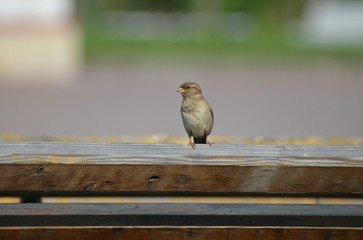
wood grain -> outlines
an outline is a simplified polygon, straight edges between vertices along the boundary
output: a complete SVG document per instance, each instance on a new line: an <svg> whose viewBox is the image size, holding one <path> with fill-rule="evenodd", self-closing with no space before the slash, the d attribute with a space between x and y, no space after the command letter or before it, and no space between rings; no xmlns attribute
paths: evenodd
<svg viewBox="0 0 363 240"><path fill-rule="evenodd" d="M35 200L48 195L77 195L81 196L102 195L228 195L292 194L315 196L340 196L363 197L363 147L311 146L279 146L215 145L211 147L199 144L195 150L182 145L174 144L126 144L104 143L0 142L0 194L18 196ZM0 239L175 239L333 239L361 239L363 232L362 223L363 209L361 205L322 205L226 204L140 204L30 204L0 204Z"/></svg>
<svg viewBox="0 0 363 240"><path fill-rule="evenodd" d="M95 240L102 239L106 240L123 239L130 239L137 240L141 239L156 240L180 240L184 239L191 240L247 240L304 240L308 239L321 240L362 240L363 228L341 228L337 229L331 228L300 228L278 227L263 228L259 227L226 227L222 228L216 227L186 227L154 227L150 228L146 227L70 227L66 228L58 227L33 227L11 228L4 228L0 227L0 239L9 240L47 239L60 240L78 239L79 240Z"/></svg>
<svg viewBox="0 0 363 240"><path fill-rule="evenodd" d="M117 226L229 226L298 226L321 227L363 227L363 205L342 205L278 204L204 204L182 203L125 203L103 204L99 203L89 204L61 204L29 203L27 204L0 204L0 226Z"/></svg>
<svg viewBox="0 0 363 240"><path fill-rule="evenodd" d="M160 194L171 195L191 194L198 195L237 195L272 194L333 195L363 197L363 147L327 146L279 146L217 145L198 145L195 150L182 145L174 144L127 144L105 143L60 143L44 142L40 143L14 142L0 142L0 191L9 195L17 195L34 193L40 195L65 195L69 194L78 195L156 195Z"/></svg>

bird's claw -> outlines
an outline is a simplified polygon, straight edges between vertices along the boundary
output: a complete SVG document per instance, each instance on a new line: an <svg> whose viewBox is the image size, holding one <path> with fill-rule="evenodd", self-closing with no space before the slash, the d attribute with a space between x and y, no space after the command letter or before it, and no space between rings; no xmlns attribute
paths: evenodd
<svg viewBox="0 0 363 240"><path fill-rule="evenodd" d="M191 146L194 150L196 146L196 144L191 142L191 143L188 144L188 146Z"/></svg>
<svg viewBox="0 0 363 240"><path fill-rule="evenodd" d="M215 145L215 143L208 140L208 139L207 137L206 141L211 147L214 143Z"/></svg>
<svg viewBox="0 0 363 240"><path fill-rule="evenodd" d="M188 146L191 146L194 150L196 146L196 144L190 139L192 138L189 138L189 142Z"/></svg>

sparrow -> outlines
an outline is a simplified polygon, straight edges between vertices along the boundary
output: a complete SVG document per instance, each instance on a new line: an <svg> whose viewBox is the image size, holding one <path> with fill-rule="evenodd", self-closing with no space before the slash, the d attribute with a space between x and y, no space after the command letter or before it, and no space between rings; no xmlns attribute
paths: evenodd
<svg viewBox="0 0 363 240"><path fill-rule="evenodd" d="M208 136L212 130L214 121L214 117L212 109L210 105L207 100L203 97L201 88L198 84L190 82L186 82L181 85L177 91L181 94L183 98L181 106L181 114L183 122L184 127L188 135L189 139L189 145L194 149L197 144L207 144L212 145L212 142L208 141Z"/></svg>

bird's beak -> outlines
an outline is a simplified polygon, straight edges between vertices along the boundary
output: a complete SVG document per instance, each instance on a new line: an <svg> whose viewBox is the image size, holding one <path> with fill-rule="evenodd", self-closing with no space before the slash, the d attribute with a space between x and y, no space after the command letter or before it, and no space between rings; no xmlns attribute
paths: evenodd
<svg viewBox="0 0 363 240"><path fill-rule="evenodd" d="M180 88L176 91L180 93L184 93L186 91L182 88Z"/></svg>

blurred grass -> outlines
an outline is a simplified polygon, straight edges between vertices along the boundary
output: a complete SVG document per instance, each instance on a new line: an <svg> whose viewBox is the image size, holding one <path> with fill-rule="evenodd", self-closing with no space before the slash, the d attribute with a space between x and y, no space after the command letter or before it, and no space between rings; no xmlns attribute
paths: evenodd
<svg viewBox="0 0 363 240"><path fill-rule="evenodd" d="M160 60L174 58L205 58L240 60L275 58L300 59L308 61L315 57L332 58L340 61L351 60L363 60L363 42L358 46L336 46L329 48L320 48L306 45L301 38L297 29L288 24L303 20L306 11L311 2L306 0L287 1L283 0L270 1L266 0L257 1L219 0L208 1L202 0L195 1L175 0L170 1L164 0L152 1L120 1L106 0L101 2L93 0L78 5L78 9L82 10L83 21L85 25L84 46L86 60L109 58L122 60L145 59ZM243 40L236 42L226 40L221 27L212 22L205 25L205 32L201 33L202 39L198 41L182 41L174 42L163 39L132 41L122 40L122 36L117 40L111 40L104 37L108 35L101 15L106 12L116 12L118 11L126 11L165 12L169 13L176 12L188 13L199 12L211 14L228 13L245 13L253 19L252 24L248 29Z"/></svg>
<svg viewBox="0 0 363 240"><path fill-rule="evenodd" d="M324 49L315 49L306 47L296 39L294 46L280 39L268 39L260 38L243 42L206 41L200 42L178 42L156 41L146 41L140 42L116 40L103 40L90 36L86 36L84 41L85 55L86 60L101 59L124 60L142 59L161 60L176 58L223 60L254 60L282 58L283 59L293 59L307 61L317 58L328 58L343 61L363 61L363 47L351 49L344 48Z"/></svg>

